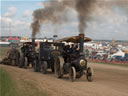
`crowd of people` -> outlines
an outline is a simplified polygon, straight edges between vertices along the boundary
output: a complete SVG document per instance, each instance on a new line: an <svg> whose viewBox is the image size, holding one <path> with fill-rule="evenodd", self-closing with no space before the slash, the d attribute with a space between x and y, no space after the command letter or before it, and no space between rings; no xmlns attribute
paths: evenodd
<svg viewBox="0 0 128 96"><path fill-rule="evenodd" d="M69 46L71 45L65 45L63 49L66 53L71 54L75 54L79 53L78 45L71 44L73 45Z"/></svg>

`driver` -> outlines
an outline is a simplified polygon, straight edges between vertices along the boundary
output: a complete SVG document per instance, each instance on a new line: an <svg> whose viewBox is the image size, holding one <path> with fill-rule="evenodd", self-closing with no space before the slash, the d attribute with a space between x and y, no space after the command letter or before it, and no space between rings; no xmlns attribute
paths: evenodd
<svg viewBox="0 0 128 96"><path fill-rule="evenodd" d="M74 54L75 50L74 44L72 44L70 50L70 54Z"/></svg>
<svg viewBox="0 0 128 96"><path fill-rule="evenodd" d="M27 49L28 51L29 47L27 43L26 43L22 45L24 46L22 48L21 46L21 51L24 53L26 50Z"/></svg>

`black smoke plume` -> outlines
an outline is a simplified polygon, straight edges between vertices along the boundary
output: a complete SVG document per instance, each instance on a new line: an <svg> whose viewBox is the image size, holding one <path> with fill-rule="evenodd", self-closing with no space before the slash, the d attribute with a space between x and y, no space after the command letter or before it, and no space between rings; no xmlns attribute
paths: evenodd
<svg viewBox="0 0 128 96"><path fill-rule="evenodd" d="M96 1L94 0L77 0L76 6L76 10L78 13L78 17L79 23L78 28L80 33L84 33L85 29L87 26L87 22L89 19L89 15L92 9L93 5L93 3Z"/></svg>
<svg viewBox="0 0 128 96"><path fill-rule="evenodd" d="M79 26L78 27L80 33L84 33L84 30L87 26L86 22L88 21L88 17L92 6L92 2L93 4L95 0L55 0L57 1L53 0L49 0L48 2L44 3L44 6L46 7L39 9L35 10L33 13L34 20L32 24L31 23L32 31L32 36L35 37L36 35L40 30L40 28L41 24L51 22L54 24L61 24L62 22L66 22L66 20L68 20L66 16L65 15L68 10L68 8L74 8L78 13Z"/></svg>

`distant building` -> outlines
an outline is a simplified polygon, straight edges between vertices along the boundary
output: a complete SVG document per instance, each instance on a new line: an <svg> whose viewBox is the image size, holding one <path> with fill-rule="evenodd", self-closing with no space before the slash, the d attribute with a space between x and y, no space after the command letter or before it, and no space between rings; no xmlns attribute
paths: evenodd
<svg viewBox="0 0 128 96"><path fill-rule="evenodd" d="M21 40L17 37L12 38L14 37L12 37L9 37L8 40L8 42L15 43L19 43L20 41Z"/></svg>
<svg viewBox="0 0 128 96"><path fill-rule="evenodd" d="M10 42L0 42L0 47L3 47L10 46Z"/></svg>

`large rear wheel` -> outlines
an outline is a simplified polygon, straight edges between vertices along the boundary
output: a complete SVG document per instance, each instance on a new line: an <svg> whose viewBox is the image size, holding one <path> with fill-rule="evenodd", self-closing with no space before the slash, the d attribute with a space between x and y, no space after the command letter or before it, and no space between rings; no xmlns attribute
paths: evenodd
<svg viewBox="0 0 128 96"><path fill-rule="evenodd" d="M69 70L69 78L72 82L76 80L76 72L75 67L71 67Z"/></svg>
<svg viewBox="0 0 128 96"><path fill-rule="evenodd" d="M90 67L88 67L86 75L88 81L91 82L93 81L94 72L92 68Z"/></svg>
<svg viewBox="0 0 128 96"><path fill-rule="evenodd" d="M55 61L54 69L55 71L55 76L58 78L62 78L63 76L63 69L64 61L63 57L59 56L58 56Z"/></svg>

